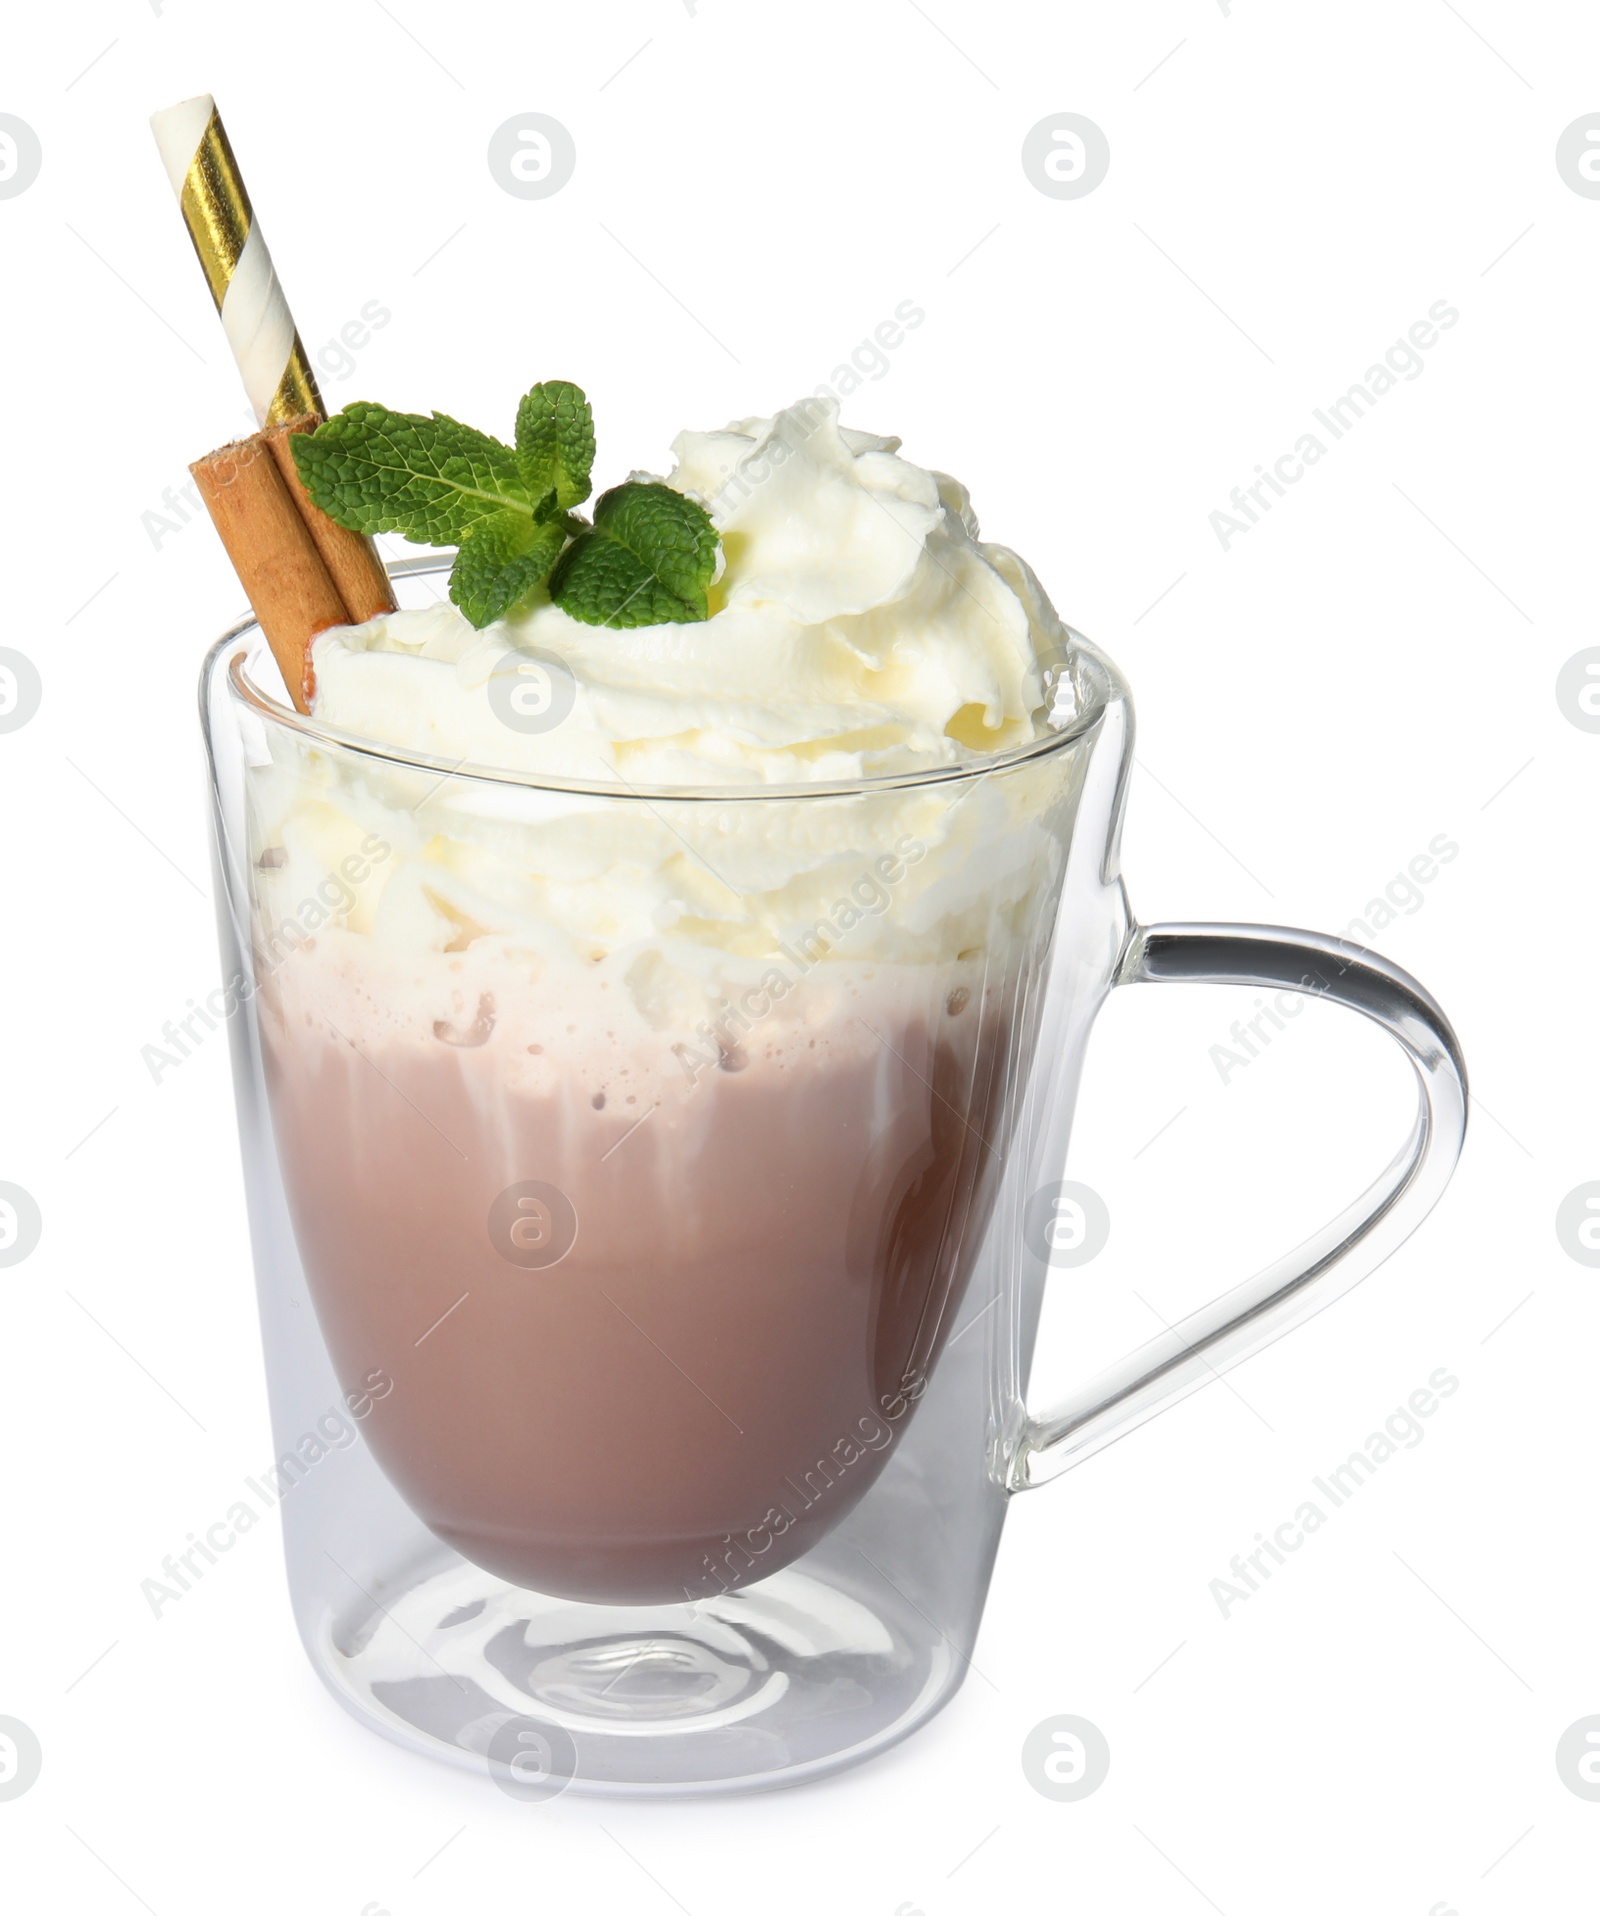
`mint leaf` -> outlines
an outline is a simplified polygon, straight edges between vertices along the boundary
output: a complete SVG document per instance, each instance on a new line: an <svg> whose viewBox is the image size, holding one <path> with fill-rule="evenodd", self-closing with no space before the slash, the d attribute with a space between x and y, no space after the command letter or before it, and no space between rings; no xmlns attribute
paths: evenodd
<svg viewBox="0 0 1600 1916"><path fill-rule="evenodd" d="M581 533L560 557L550 578L550 597L579 622L621 629L653 624L704 621L708 616L707 590L715 564L717 534L704 508L663 484L626 483L603 494L597 503L592 530Z"/></svg>
<svg viewBox="0 0 1600 1916"><path fill-rule="evenodd" d="M589 497L595 441L592 413L582 389L568 381L548 381L534 386L520 402L516 423L517 459L526 485L536 498L553 488L561 511L569 509Z"/></svg>
<svg viewBox="0 0 1600 1916"><path fill-rule="evenodd" d="M565 543L566 529L561 523L540 525L520 511L505 511L477 522L464 537L451 572L449 596L475 628L480 629L499 618L547 575Z"/></svg>
<svg viewBox="0 0 1600 1916"><path fill-rule="evenodd" d="M536 492L524 480L517 455L509 447L442 414L427 416L391 412L377 403L355 402L311 432L294 435L291 452L313 502L338 523L361 533L394 532L425 544L452 544L464 538L479 522L508 510L532 517L536 499L551 488L548 482Z"/></svg>

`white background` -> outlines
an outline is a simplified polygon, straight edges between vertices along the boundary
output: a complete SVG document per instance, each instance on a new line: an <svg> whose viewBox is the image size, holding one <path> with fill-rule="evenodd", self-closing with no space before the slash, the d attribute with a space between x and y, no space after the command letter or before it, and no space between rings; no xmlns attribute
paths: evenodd
<svg viewBox="0 0 1600 1916"><path fill-rule="evenodd" d="M4 1533L0 1705L41 1739L41 1780L0 1811L5 1900L23 1909L415 1916L490 1908L945 1916L1008 1906L1151 1912L1525 1912L1591 1899L1600 1811L1557 1776L1556 1738L1599 1705L1593 1360L1600 1276L1562 1251L1555 1207L1599 1171L1593 809L1600 742L1557 708L1557 669L1593 643L1596 201L1568 189L1554 163L1561 129L1600 106L1600 25L1591 9L1490 0L1151 0L1141 7L625 0L607 6L84 0L9 15L0 103L39 135L42 173L1 207L9 645L37 662L43 709L0 744L6 985L0 1171L43 1207L42 1245L0 1278ZM156 1622L139 1587L270 1453L236 1147L221 1039L154 1086L139 1049L217 980L193 678L241 595L207 524L151 524L190 460L243 428L243 401L144 120L197 90L217 94L306 341L315 352L373 299L393 314L324 394L445 410L501 433L533 379L576 378L596 403L602 482L663 462L673 432L783 405L815 385L906 298L928 314L844 412L969 483L986 532L1028 555L1064 613L1129 671L1143 728L1124 849L1139 912L1344 927L1441 832L1460 852L1373 943L1423 978L1456 1020L1475 1083L1461 1171L1433 1219L1369 1284L1276 1348L1013 1510L971 1680L940 1719L883 1760L806 1790L713 1804L526 1806L367 1734L322 1692L293 1637L276 1538L265 1526ZM1407 1074L1378 1036L1318 1007L1224 1085L1210 1056L1249 994L1121 993L1096 1034L1070 1169L1110 1203L1110 1247L1057 1285L1035 1386L1040 1400L1304 1236L1385 1162L1408 1122ZM1207 1586L1442 1364L1461 1389L1271 1582L1223 1619ZM1440 299L1461 319L1249 535L1224 550L1207 520ZM1023 1776L1023 1736L1061 1712L1093 1719L1113 1752L1109 1781L1081 1803L1048 1802ZM1110 139L1110 176L1084 199L1046 198L1021 168L1027 129L1061 110L1089 115ZM572 130L577 172L551 199L511 198L485 163L493 129L534 110Z"/></svg>

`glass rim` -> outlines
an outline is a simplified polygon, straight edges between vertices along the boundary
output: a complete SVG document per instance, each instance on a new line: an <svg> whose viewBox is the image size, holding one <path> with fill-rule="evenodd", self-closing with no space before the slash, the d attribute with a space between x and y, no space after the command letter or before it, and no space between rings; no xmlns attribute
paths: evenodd
<svg viewBox="0 0 1600 1916"><path fill-rule="evenodd" d="M1112 705L1129 699L1128 686L1113 661L1070 625L1064 626L1074 651L1096 668L1095 693L1061 730L975 762L844 780L698 785L635 784L618 775L612 780L576 778L481 765L408 750L310 717L268 695L247 676L242 648L227 659L227 680L232 696L257 715L320 744L372 760L446 778L616 800L738 802L844 796L974 780L1026 764L1075 743L1092 731ZM252 612L227 629L206 652L201 675L202 715L206 712L209 688L227 650L261 629ZM447 572L452 555L425 556L385 562L390 577L399 578Z"/></svg>

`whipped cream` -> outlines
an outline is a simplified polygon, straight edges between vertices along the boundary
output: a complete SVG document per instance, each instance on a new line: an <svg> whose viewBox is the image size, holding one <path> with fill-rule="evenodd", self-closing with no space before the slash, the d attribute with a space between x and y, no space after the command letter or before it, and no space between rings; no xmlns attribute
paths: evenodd
<svg viewBox="0 0 1600 1916"><path fill-rule="evenodd" d="M832 782L955 764L1031 741L1043 730L1047 668L1066 657L1066 633L1030 569L1007 548L983 543L964 487L898 456L900 441L840 427L834 400L808 399L770 418L741 420L718 432L680 434L672 446L678 464L663 482L704 504L722 540L708 620L617 631L578 623L547 599L479 632L448 602L324 632L313 645L317 717L344 730L454 762L575 779L682 785ZM570 709L546 731L510 727L488 694L496 668L532 652L571 675Z"/></svg>
<svg viewBox="0 0 1600 1916"><path fill-rule="evenodd" d="M889 1022L996 991L1029 941L1032 911L1058 884L1082 758L1031 760L1002 777L821 792L806 786L972 764L1050 734L1074 708L1068 636L1030 570L1006 548L982 543L965 489L898 456L898 441L840 428L835 402L815 400L714 433L679 435L670 483L705 505L720 533L723 562L707 621L618 631L577 623L547 601L478 632L447 602L324 633L314 646L317 720L437 761L580 781L588 791L448 776L348 752L286 727L269 727L249 781L257 948L278 954L263 1004L294 1041L475 1049L492 1041L509 1081L556 1090L628 1052L635 1073L719 1054L707 1035L731 1003L759 1022L765 1044L809 1057L851 1004L880 1003ZM572 696L549 727L519 731L490 694L497 667L531 654L558 666ZM728 789L712 798L633 797L638 786Z"/></svg>

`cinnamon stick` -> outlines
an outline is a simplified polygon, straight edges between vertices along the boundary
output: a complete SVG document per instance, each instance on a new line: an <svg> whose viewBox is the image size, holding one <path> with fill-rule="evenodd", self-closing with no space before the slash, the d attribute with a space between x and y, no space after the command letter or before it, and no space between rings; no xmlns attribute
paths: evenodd
<svg viewBox="0 0 1600 1916"><path fill-rule="evenodd" d="M350 622L350 614L263 436L256 435L212 452L190 466L201 496L245 590L297 709L308 714L315 691L310 646L317 634L331 626Z"/></svg>
<svg viewBox="0 0 1600 1916"><path fill-rule="evenodd" d="M303 517L325 565L345 603L350 623L359 623L396 609L396 602L386 570L371 539L340 526L313 504L301 480L292 456L291 435L312 430L321 422L317 414L309 413L268 430L265 436L289 491Z"/></svg>

